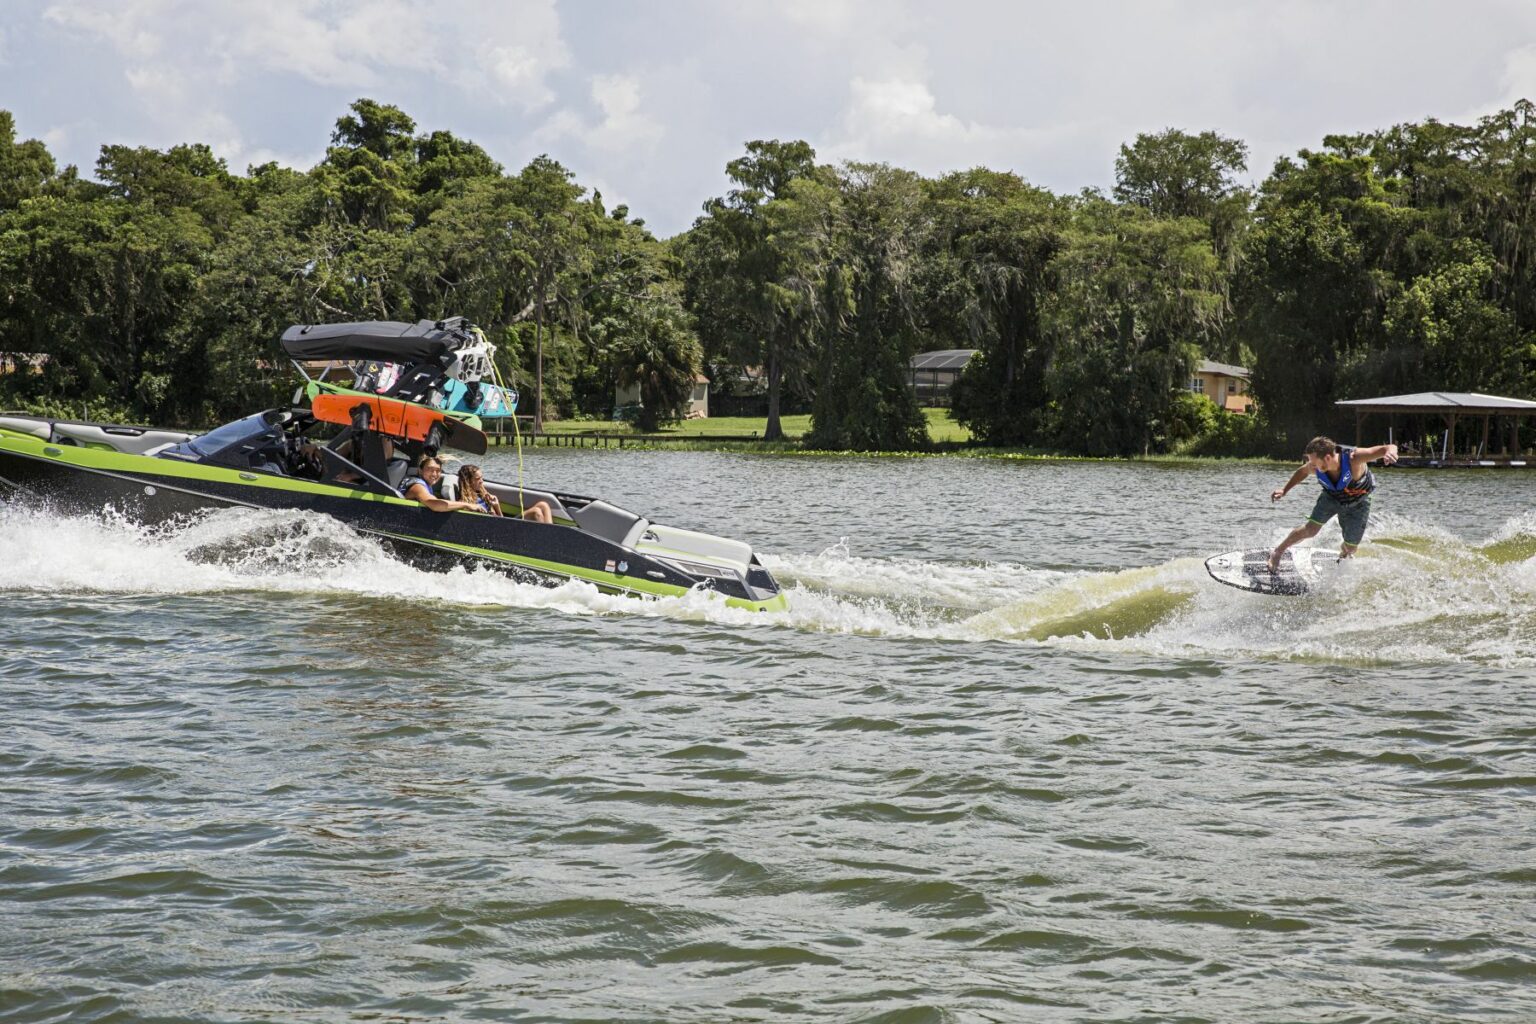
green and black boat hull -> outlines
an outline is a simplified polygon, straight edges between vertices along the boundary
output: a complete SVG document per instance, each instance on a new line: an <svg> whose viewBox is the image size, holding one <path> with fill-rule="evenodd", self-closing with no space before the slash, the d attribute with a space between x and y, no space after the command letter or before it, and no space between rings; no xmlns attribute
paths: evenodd
<svg viewBox="0 0 1536 1024"><path fill-rule="evenodd" d="M578 529L548 526L519 518L435 512L409 499L271 473L59 443L0 429L0 497L38 503L63 513L93 513L109 508L150 525L214 509L237 507L283 509L328 516L380 541L405 560L431 570L464 563L493 566L522 580L555 583L571 579L583 580L606 592L655 597L678 596L701 587L717 590L731 605L758 610L781 610L787 603L769 573L754 566L748 580L699 580L656 558Z"/></svg>

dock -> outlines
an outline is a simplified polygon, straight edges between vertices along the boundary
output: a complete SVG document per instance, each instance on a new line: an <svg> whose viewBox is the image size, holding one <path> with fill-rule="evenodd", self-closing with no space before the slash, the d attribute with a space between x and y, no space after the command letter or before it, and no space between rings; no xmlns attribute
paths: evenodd
<svg viewBox="0 0 1536 1024"><path fill-rule="evenodd" d="M531 447L621 448L628 446L651 446L661 444L692 443L754 443L763 440L758 430L747 433L640 433L619 430L607 431L537 431L528 416L520 426L522 443ZM492 446L512 445L517 442L518 434L508 419L485 421L485 433Z"/></svg>

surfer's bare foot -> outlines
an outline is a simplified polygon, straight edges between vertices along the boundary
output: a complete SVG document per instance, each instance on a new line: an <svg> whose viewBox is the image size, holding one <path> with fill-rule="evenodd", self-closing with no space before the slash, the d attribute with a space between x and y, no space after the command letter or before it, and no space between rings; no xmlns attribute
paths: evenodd
<svg viewBox="0 0 1536 1024"><path fill-rule="evenodd" d="M1269 571L1273 573L1278 571L1279 563L1281 552L1277 551L1269 555L1268 564Z"/></svg>

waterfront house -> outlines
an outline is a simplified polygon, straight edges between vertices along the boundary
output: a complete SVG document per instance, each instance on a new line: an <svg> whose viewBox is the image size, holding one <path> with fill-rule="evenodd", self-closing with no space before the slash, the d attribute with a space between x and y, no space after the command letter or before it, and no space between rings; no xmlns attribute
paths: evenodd
<svg viewBox="0 0 1536 1024"><path fill-rule="evenodd" d="M909 365L910 381L919 405L929 407L947 407L950 403L950 391L965 367L978 351L974 349L951 349L920 353L912 357Z"/></svg>
<svg viewBox="0 0 1536 1024"><path fill-rule="evenodd" d="M683 417L687 419L707 418L709 414L709 403L710 379L702 374L695 374L694 385L687 405L683 412ZM616 386L614 395L615 409L621 409L626 406L640 404L639 384L633 384L627 387Z"/></svg>
<svg viewBox="0 0 1536 1024"><path fill-rule="evenodd" d="M1218 406L1229 412L1244 414L1251 412L1254 404L1250 392L1250 371L1244 367L1202 359L1198 363L1189 386L1191 391L1205 396Z"/></svg>

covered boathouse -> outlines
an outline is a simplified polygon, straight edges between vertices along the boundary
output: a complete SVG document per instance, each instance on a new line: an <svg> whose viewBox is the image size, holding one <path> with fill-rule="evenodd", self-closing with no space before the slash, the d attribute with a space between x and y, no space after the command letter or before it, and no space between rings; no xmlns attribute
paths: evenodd
<svg viewBox="0 0 1536 1024"><path fill-rule="evenodd" d="M1528 462L1520 443L1521 420L1536 416L1536 402L1477 393L1431 392L1375 398L1337 401L1337 406L1355 411L1355 444L1377 443L1384 432L1387 440L1399 444L1401 465L1428 467L1450 466L1485 467L1536 467L1536 458ZM1386 424L1373 423L1371 438L1364 437L1365 422L1370 416L1386 415Z"/></svg>

